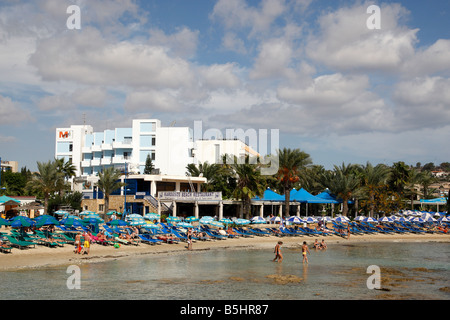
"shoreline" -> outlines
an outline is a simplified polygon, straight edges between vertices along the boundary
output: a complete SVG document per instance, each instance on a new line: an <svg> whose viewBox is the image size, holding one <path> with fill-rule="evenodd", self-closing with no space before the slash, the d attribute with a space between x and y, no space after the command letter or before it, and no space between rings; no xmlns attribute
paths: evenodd
<svg viewBox="0 0 450 320"><path fill-rule="evenodd" d="M24 249L13 248L12 253L0 253L0 271L15 271L31 269L84 264L103 262L113 259L123 259L142 255L161 254L179 254L218 249L267 249L272 250L278 241L283 241L284 248L291 248L300 247L302 242L306 241L309 247L317 238L320 242L323 238L327 244L373 242L450 242L450 235L440 234L376 234L372 235L351 235L349 240L335 235L323 237L300 236L286 237L276 237L276 236L228 239L224 240L196 241L191 252L186 249L187 244L183 242L176 244L170 244L150 245L142 243L137 246L131 245L123 245L117 249L112 246L105 246L97 244L93 244L89 255L80 255L73 253L73 246L66 243L63 247L51 248L39 245L34 248Z"/></svg>

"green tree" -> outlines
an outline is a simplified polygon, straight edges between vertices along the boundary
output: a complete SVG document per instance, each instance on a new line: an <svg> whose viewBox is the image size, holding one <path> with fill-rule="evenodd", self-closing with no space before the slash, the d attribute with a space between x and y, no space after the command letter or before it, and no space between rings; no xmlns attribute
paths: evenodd
<svg viewBox="0 0 450 320"><path fill-rule="evenodd" d="M154 169L154 166L151 158L149 154L147 154L144 170L144 174L151 174Z"/></svg>
<svg viewBox="0 0 450 320"><path fill-rule="evenodd" d="M109 198L111 193L120 188L127 185L119 180L122 173L118 170L112 167L108 167L99 173L99 179L97 183L98 188L103 192L105 202L104 207L104 213L108 212L109 208Z"/></svg>
<svg viewBox="0 0 450 320"><path fill-rule="evenodd" d="M290 192L294 184L300 180L299 175L301 170L305 168L312 163L312 161L309 154L298 149L283 148L282 150L277 150L278 159L279 167L277 174L277 178L281 183L285 197L285 216L289 216L290 202Z"/></svg>
<svg viewBox="0 0 450 320"><path fill-rule="evenodd" d="M58 161L49 161L45 163L41 162L37 162L38 172L34 173L30 181L28 181L27 186L31 191L41 193L44 199L44 214L47 214L49 197L53 193L57 191L59 186L64 178L64 176L58 169Z"/></svg>
<svg viewBox="0 0 450 320"><path fill-rule="evenodd" d="M236 187L233 194L236 199L242 200L243 204L244 217L249 219L250 211L251 198L258 196L262 196L265 189L264 180L261 175L257 164L250 163L248 155L244 162L238 161L236 156L234 162L231 166L235 174L236 180Z"/></svg>
<svg viewBox="0 0 450 320"><path fill-rule="evenodd" d="M401 196L402 196L405 190L405 187L408 181L409 173L410 169L409 168L403 161L399 161L399 162L394 163L391 168L391 174L388 183L391 189L392 190L396 192Z"/></svg>
<svg viewBox="0 0 450 320"><path fill-rule="evenodd" d="M360 187L360 180L358 174L359 166L354 164L345 165L344 163L340 166L334 165L334 170L322 174L321 181L323 187L327 188L334 194L343 201L343 211L342 213L345 217L348 213L348 201L353 198L354 193L358 192Z"/></svg>
<svg viewBox="0 0 450 320"><path fill-rule="evenodd" d="M367 203L369 207L369 216L373 217L376 206L376 202L375 195L381 191L379 190L384 190L391 171L389 167L383 164L379 164L375 166L368 162L367 164L361 168L361 191L366 195L367 199Z"/></svg>

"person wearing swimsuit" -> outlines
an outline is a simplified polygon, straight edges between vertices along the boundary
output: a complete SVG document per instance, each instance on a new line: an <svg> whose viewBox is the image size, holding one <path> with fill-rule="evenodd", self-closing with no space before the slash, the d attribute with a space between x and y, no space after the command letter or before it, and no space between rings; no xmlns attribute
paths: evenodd
<svg viewBox="0 0 450 320"><path fill-rule="evenodd" d="M303 263L309 264L308 263L307 253L310 254L310 252L306 243L306 241L304 241L302 247L302 249Z"/></svg>
<svg viewBox="0 0 450 320"><path fill-rule="evenodd" d="M275 255L275 258L272 260L275 261L278 259L278 262L282 262L283 258L282 254L281 253L281 245L284 243L281 241L279 241L275 247L274 251Z"/></svg>

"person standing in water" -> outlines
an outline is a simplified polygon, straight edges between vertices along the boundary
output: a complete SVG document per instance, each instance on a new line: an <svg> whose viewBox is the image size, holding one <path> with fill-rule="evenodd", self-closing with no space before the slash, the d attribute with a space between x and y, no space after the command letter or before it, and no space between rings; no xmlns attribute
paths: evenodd
<svg viewBox="0 0 450 320"><path fill-rule="evenodd" d="M308 263L307 253L310 254L310 252L306 243L306 241L304 241L302 247L302 249L303 263L309 264Z"/></svg>
<svg viewBox="0 0 450 320"><path fill-rule="evenodd" d="M278 262L282 262L283 258L282 254L281 253L281 246L283 243L282 241L278 241L277 245L276 245L274 250L275 256L276 257L272 260L275 261L278 259Z"/></svg>

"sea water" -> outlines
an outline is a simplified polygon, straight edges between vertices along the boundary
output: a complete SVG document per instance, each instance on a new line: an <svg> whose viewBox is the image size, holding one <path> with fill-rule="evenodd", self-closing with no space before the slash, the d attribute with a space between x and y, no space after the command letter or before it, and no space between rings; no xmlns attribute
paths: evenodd
<svg viewBox="0 0 450 320"><path fill-rule="evenodd" d="M450 299L450 247L448 243L347 243L330 244L327 250L310 250L309 263L303 265L300 248L282 248L284 259L281 263L273 262L274 255L272 250L250 249L226 249L195 251L173 254L159 253L80 265L80 288L69 289L68 280L72 274L67 272L67 266L17 271L0 272L0 299L121 299L170 300L174 299L213 300L225 299L254 300L342 299ZM367 268L372 265L380 267L381 290L369 289L366 282L371 275Z"/></svg>

